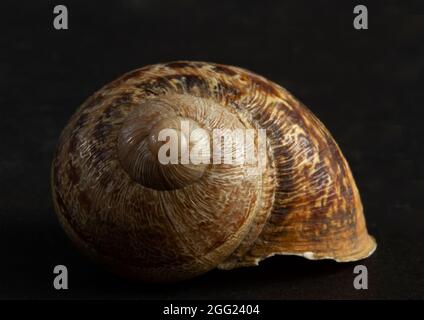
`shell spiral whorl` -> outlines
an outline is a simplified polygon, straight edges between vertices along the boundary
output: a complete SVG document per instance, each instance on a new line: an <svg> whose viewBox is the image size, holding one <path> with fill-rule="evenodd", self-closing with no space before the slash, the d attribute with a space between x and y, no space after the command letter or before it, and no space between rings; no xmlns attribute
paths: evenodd
<svg viewBox="0 0 424 320"><path fill-rule="evenodd" d="M186 136L181 130L181 124L186 122L190 131L200 128L199 123L195 120L188 118L193 107L185 106L189 103L195 105L199 102L192 98L184 98L184 96L172 95L173 96L157 99L152 99L142 104L129 115L122 126L118 142L118 153L122 165L131 177L136 181L147 187L159 190L169 190L178 188L182 188L197 180L202 176L206 166L205 164L192 165L188 163L185 165L181 163L182 151L190 148L190 137ZM157 158L160 153L161 147L165 142L160 141L160 134L162 130L170 130L175 130L178 134L178 157L175 159L178 164L162 165Z"/></svg>
<svg viewBox="0 0 424 320"><path fill-rule="evenodd" d="M348 165L336 143L326 129L313 114L284 89L260 76L239 68L211 63L179 61L148 66L126 74L101 89L88 99L74 115L62 133L52 167L52 191L55 208L61 223L68 234L87 254L122 275L147 281L175 281L196 276L214 268L228 269L244 266L257 265L259 261L275 254L295 254L311 259L329 258L339 261L350 261L365 258L375 250L375 240L368 235L359 194ZM174 129L181 149L203 146L214 134L214 130L251 130L266 129L266 143L263 156L265 160L262 168L249 163L180 163L184 152L178 152L177 163L162 164L157 157L165 142L160 136L163 129ZM200 134L188 137L181 129L181 122ZM259 148L256 140L251 146L259 157ZM217 155L211 148L210 159Z"/></svg>

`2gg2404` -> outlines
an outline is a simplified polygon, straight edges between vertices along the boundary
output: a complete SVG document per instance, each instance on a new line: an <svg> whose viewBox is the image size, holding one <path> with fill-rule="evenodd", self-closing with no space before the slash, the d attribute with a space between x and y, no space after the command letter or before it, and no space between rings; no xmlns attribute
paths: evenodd
<svg viewBox="0 0 424 320"><path fill-rule="evenodd" d="M221 315L259 315L260 313L259 305L243 305L231 304L223 305L219 304L215 305L208 304L206 307L190 306L178 306L171 304L168 306L164 307L163 312L164 315L188 315L195 318L196 314Z"/></svg>

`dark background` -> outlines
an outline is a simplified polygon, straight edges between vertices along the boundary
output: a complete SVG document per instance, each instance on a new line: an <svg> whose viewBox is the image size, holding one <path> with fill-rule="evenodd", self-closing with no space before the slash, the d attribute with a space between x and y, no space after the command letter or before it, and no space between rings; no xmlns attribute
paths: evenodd
<svg viewBox="0 0 424 320"><path fill-rule="evenodd" d="M339 299L424 298L424 223L422 202L424 197L423 117L424 51L424 10L419 1L352 2L348 1L255 1L118 1L1 1L0 8L0 205L0 298L173 298L310 299ZM349 161L361 193L370 233L377 238L378 248L375 254L363 262L369 270L369 290L356 291L353 287L353 268L357 263L338 264L331 261L309 261L299 257L277 256L262 262L259 267L225 271L216 270L192 280L176 284L150 285L123 280L104 271L79 254L59 226L52 207L49 183L50 165L59 134L74 111L93 92L122 73L148 64L179 59L209 61L240 66L256 72L284 86L308 106L330 130ZM69 291L56 291L53 287L53 267L58 264L67 265L69 272ZM53 7L58 4L66 4L69 11L69 30L56 31L53 27ZM369 11L369 29L360 31L353 29L353 6L366 3Z"/></svg>

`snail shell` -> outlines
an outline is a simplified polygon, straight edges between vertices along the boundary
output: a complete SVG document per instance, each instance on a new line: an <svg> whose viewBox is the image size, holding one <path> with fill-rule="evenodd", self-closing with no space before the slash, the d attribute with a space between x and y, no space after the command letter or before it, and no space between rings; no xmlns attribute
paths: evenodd
<svg viewBox="0 0 424 320"><path fill-rule="evenodd" d="M63 227L72 240L88 255L121 275L146 281L176 281L196 276L214 268L226 269L258 265L259 261L276 254L299 255L309 259L332 259L341 262L366 258L374 252L377 244L367 231L361 200L350 169L338 146L325 127L310 111L283 88L254 73L237 67L201 62L178 61L163 64L151 65L128 73L102 88L87 100L73 116L62 133L52 165L52 192L55 210ZM266 140L260 156L256 138L252 148L264 162L262 167L244 163L161 164L156 155L163 143L157 137L164 128L178 129L183 119L190 128L201 128L209 138L215 129L266 129ZM189 147L192 141L179 131L178 142ZM197 142L203 144L201 136Z"/></svg>

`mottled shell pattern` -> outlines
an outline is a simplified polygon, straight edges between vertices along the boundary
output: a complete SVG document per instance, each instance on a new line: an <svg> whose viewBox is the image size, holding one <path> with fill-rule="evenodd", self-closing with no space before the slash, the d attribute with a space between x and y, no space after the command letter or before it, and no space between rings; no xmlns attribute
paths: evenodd
<svg viewBox="0 0 424 320"><path fill-rule="evenodd" d="M175 281L193 277L215 268L226 269L258 265L259 261L276 254L299 255L309 259L333 259L340 262L359 260L372 254L377 246L374 239L368 234L359 193L349 167L336 143L322 123L303 105L283 88L258 75L237 67L201 62L178 61L147 66L128 73L107 85L90 97L73 116L62 133L52 167L52 191L55 209L62 225L69 236L85 253L120 275L146 281ZM200 127L209 132L216 128L266 129L266 163L260 175L248 174L249 164L170 165L159 164L152 149L151 139L158 127L175 126L179 119L188 119L191 126Z"/></svg>

